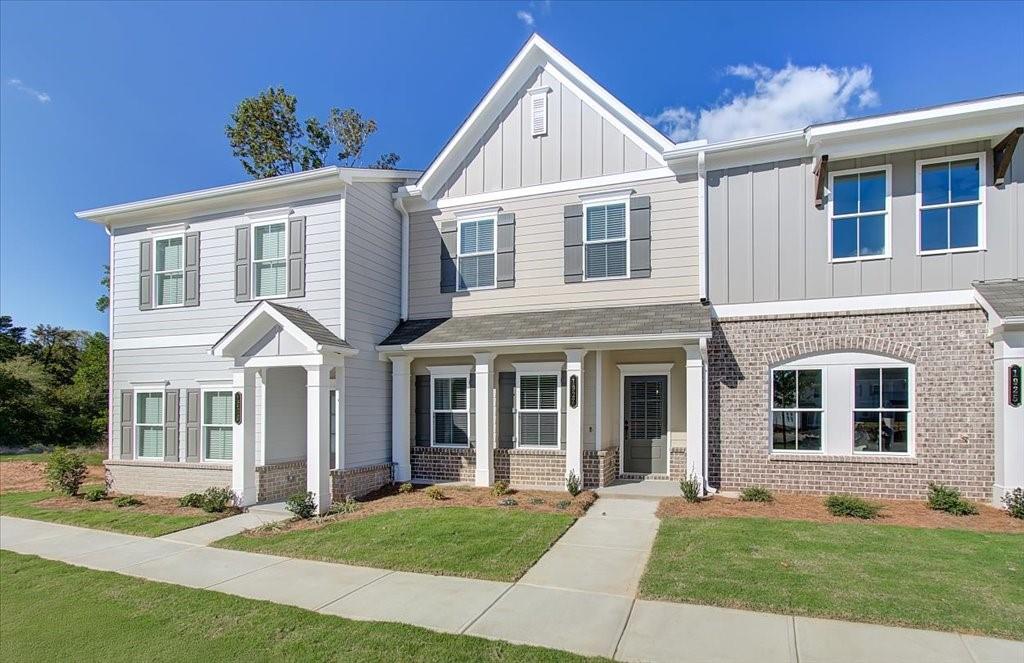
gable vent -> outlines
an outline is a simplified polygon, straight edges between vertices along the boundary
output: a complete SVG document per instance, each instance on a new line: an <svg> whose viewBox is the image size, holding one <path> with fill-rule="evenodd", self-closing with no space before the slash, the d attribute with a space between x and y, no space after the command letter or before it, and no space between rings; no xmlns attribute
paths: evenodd
<svg viewBox="0 0 1024 663"><path fill-rule="evenodd" d="M542 136L547 134L547 94L551 88L546 87L529 89L530 100L531 134L533 137Z"/></svg>

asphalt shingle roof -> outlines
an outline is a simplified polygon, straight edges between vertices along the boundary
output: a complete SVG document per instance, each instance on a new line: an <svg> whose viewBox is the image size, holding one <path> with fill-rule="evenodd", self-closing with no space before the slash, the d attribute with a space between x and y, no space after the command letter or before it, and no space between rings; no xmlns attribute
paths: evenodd
<svg viewBox="0 0 1024 663"><path fill-rule="evenodd" d="M351 349L352 346L332 332L307 312L301 309L291 307L268 301L269 305L280 313L319 344Z"/></svg>
<svg viewBox="0 0 1024 663"><path fill-rule="evenodd" d="M384 346L413 344L419 345L461 342L493 342L521 340L654 335L711 333L709 307L696 303L576 309L413 320L403 322L380 344Z"/></svg>
<svg viewBox="0 0 1024 663"><path fill-rule="evenodd" d="M1005 319L1010 318L1024 317L1024 279L1006 279L1004 280L980 281L974 283L975 289L1001 318Z"/></svg>

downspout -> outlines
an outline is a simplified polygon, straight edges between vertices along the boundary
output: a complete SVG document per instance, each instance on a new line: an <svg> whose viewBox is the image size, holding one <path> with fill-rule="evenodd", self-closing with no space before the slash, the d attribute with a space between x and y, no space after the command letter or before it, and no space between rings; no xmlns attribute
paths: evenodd
<svg viewBox="0 0 1024 663"><path fill-rule="evenodd" d="M709 410L708 406L709 400L709 368L707 344L707 339L703 338L699 339L700 352L703 362L703 424L702 428L703 438L703 454L702 483L707 494L713 494L717 492L717 488L711 487L709 483Z"/></svg>
<svg viewBox="0 0 1024 663"><path fill-rule="evenodd" d="M396 194L394 198L394 206L400 213L402 218L401 235L401 285L400 308L400 319L404 321L408 319L409 298L409 215L404 205L405 198L400 194Z"/></svg>
<svg viewBox="0 0 1024 663"><path fill-rule="evenodd" d="M697 177L698 181L697 200L698 230L698 265L699 297L702 303L707 303L708 294L707 283L707 212L706 197L707 193L706 172L706 153L702 149L697 155Z"/></svg>
<svg viewBox="0 0 1024 663"><path fill-rule="evenodd" d="M108 244L109 277L108 312L108 405L107 409L108 419L107 433L108 437L108 458L114 459L113 420L113 404L114 400L113 383L113 321L114 299L114 271L112 227L108 222L104 227L109 239Z"/></svg>

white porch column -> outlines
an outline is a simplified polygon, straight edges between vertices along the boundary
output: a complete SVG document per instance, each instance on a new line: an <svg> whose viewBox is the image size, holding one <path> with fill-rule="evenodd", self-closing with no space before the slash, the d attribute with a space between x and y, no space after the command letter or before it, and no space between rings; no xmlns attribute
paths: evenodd
<svg viewBox="0 0 1024 663"><path fill-rule="evenodd" d="M237 506L249 506L256 503L258 492L256 484L255 457L255 384L257 368L235 368L233 375L233 400L232 407L236 409L239 396L241 400L241 413L233 409L232 446L232 489L235 494Z"/></svg>
<svg viewBox="0 0 1024 663"><path fill-rule="evenodd" d="M475 474L475 485L489 487L493 482L493 447L494 441L493 430L493 406L492 385L493 353L475 353L475 435L476 439L475 454L476 465Z"/></svg>
<svg viewBox="0 0 1024 663"><path fill-rule="evenodd" d="M411 408L411 373L410 368L412 357L403 355L389 357L392 363L392 461L394 468L394 480L399 483L411 481L411 462L410 458L411 444L410 426Z"/></svg>
<svg viewBox="0 0 1024 663"><path fill-rule="evenodd" d="M586 350L565 350L566 358L566 371L567 381L565 411L566 409L566 469L565 474L567 478L573 472L583 486L582 421L583 395L583 364ZM575 403L573 397L575 391Z"/></svg>
<svg viewBox="0 0 1024 663"><path fill-rule="evenodd" d="M992 491L992 504L1001 507L1004 494L1024 485L1024 404L1015 406L1010 404L1011 396L1010 392L1011 366L1019 366L1024 371L1024 332L1011 331L1002 333L993 343L994 357L993 361L995 408L995 480Z"/></svg>
<svg viewBox="0 0 1024 663"><path fill-rule="evenodd" d="M307 376L306 409L306 433L307 491L312 492L319 514L324 514L330 509L331 501L330 456L330 431L329 392L330 388L329 367L318 365L306 367Z"/></svg>
<svg viewBox="0 0 1024 663"><path fill-rule="evenodd" d="M686 454L686 471L688 476L699 478L702 493L707 489L704 473L704 411L705 405L704 382L705 361L699 345L689 345L685 346L686 358L686 419L687 431Z"/></svg>

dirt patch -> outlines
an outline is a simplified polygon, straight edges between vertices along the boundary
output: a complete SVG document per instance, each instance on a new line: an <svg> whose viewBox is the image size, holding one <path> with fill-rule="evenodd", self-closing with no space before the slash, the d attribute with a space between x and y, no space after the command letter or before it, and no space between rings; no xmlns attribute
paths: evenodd
<svg viewBox="0 0 1024 663"><path fill-rule="evenodd" d="M417 508L475 507L544 513L560 513L581 517L597 498L596 494L590 491L583 491L573 499L567 492L535 490L511 490L503 496L494 496L489 488L478 488L465 486L441 487L444 498L439 500L432 499L426 493L426 489L418 487L411 492L400 493L396 486L388 486L357 500L357 509L347 513L337 513L318 518L281 522L248 532L251 536L270 535L293 530L318 529L333 523L359 519L386 512ZM501 505L502 500L514 500L515 504Z"/></svg>
<svg viewBox="0 0 1024 663"><path fill-rule="evenodd" d="M116 511L120 510L157 515L190 516L211 516L215 518L221 518L240 513L240 510L231 508L221 513L206 513L202 509L179 506L176 498L149 496L134 496L142 503L136 506L119 508L112 501L119 495L114 494L95 502L91 502L80 496L56 496L33 503L36 507L79 511L86 510Z"/></svg>
<svg viewBox="0 0 1024 663"><path fill-rule="evenodd" d="M0 463L0 492L25 492L47 490L45 475L46 464L42 462L28 461L12 461ZM105 482L105 468L101 466L89 466L84 484L99 483Z"/></svg>
<svg viewBox="0 0 1024 663"><path fill-rule="evenodd" d="M769 503L743 502L737 499L715 496L697 503L690 503L679 497L663 499L656 514L660 517L758 517L831 523L860 523L898 525L912 527L958 529L971 531L1024 533L1024 521L1010 517L1005 510L977 503L979 514L971 516L956 516L928 508L925 502L869 499L883 508L878 517L870 520L832 516L824 506L824 497L818 496L775 493L774 501Z"/></svg>

